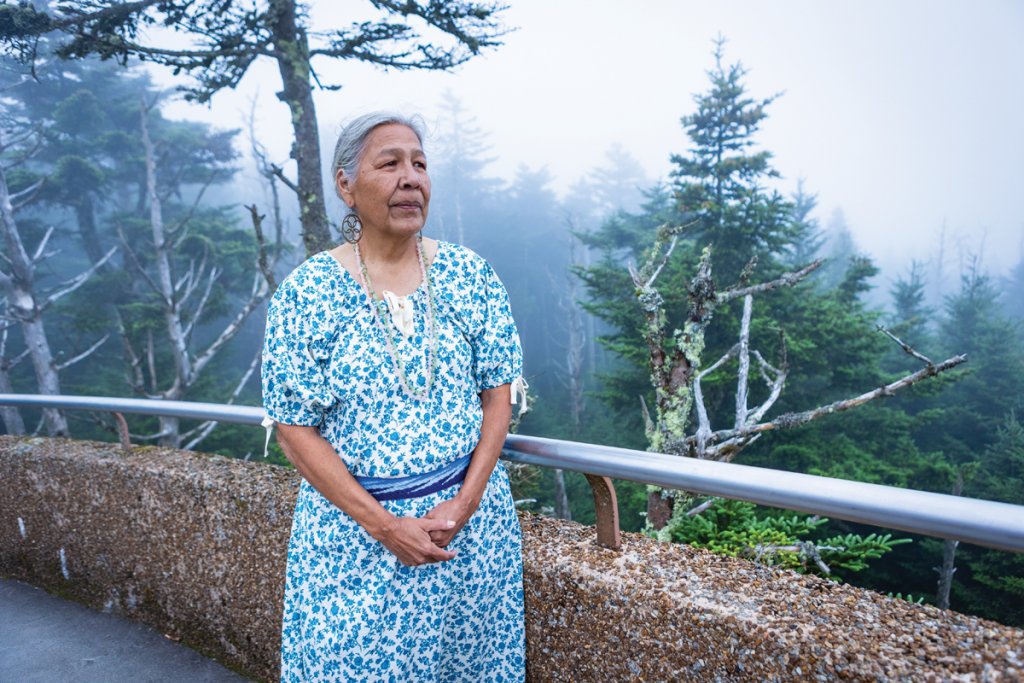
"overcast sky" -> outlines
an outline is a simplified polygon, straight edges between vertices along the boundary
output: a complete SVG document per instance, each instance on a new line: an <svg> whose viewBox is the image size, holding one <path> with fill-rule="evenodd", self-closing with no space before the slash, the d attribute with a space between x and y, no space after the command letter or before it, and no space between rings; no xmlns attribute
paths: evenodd
<svg viewBox="0 0 1024 683"><path fill-rule="evenodd" d="M819 194L819 218L826 224L834 208L841 207L858 243L886 269L903 269L913 254L927 259L935 250L943 221L951 240L982 256L987 267L1000 271L1018 262L1024 230L1024 2L1012 0L818 2L814 1L510 0L504 22L515 28L500 47L450 73L388 73L357 63L320 63L320 79L342 85L341 91L316 93L324 147L330 146L342 120L377 107L422 112L429 123L436 118L441 93L451 89L490 137L495 162L488 171L509 178L520 164L549 168L561 193L602 162L609 146L618 142L640 161L652 180L666 177L670 153L686 151L687 142L678 119L693 110L692 94L706 89L713 37L725 35L727 61L740 61L750 70L746 82L753 97L780 93L758 140L773 153L788 192L802 176L809 191ZM218 95L208 111L177 105L174 113L212 120L222 127L242 127L248 100L258 93L258 133L280 158L286 158L290 133L287 110L273 95L280 85L274 66L267 61L248 75L237 92ZM317 27L347 22L346 9L367 4L350 0L320 5L313 11Z"/></svg>

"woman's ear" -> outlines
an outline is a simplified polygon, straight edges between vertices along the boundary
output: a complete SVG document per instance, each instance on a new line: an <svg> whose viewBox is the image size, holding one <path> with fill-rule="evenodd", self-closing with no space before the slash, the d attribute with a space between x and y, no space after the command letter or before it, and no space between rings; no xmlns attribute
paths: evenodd
<svg viewBox="0 0 1024 683"><path fill-rule="evenodd" d="M349 208L354 207L354 198L349 177L345 174L344 170L339 169L335 177L337 193Z"/></svg>

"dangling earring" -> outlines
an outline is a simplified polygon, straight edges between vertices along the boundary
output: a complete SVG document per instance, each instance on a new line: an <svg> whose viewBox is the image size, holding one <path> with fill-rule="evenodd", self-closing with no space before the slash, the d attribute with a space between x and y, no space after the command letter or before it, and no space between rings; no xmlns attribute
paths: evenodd
<svg viewBox="0 0 1024 683"><path fill-rule="evenodd" d="M346 242L353 244L357 243L360 239L362 234L362 223L358 216L354 213L349 213L343 220L341 224L341 233Z"/></svg>

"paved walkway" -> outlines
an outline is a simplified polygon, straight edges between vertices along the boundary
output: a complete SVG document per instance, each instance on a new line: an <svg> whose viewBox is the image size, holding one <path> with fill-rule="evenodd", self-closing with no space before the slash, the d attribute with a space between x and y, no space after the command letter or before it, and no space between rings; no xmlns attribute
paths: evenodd
<svg viewBox="0 0 1024 683"><path fill-rule="evenodd" d="M104 614L54 596L27 584L0 578L0 683L245 683L245 679L186 647L171 641L148 626L110 614Z"/></svg>

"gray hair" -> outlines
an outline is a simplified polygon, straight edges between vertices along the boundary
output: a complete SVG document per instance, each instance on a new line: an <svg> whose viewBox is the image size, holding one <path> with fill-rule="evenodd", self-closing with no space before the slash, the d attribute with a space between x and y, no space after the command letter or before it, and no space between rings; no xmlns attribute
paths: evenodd
<svg viewBox="0 0 1024 683"><path fill-rule="evenodd" d="M389 112L378 111L360 115L344 126L336 142L332 166L332 177L336 178L339 170L343 171L348 178L355 179L358 164L365 150L368 137L374 129L384 125L394 124L406 126L414 132L422 147L424 135L422 119L418 115L410 116Z"/></svg>

